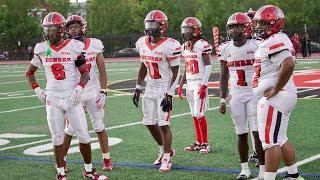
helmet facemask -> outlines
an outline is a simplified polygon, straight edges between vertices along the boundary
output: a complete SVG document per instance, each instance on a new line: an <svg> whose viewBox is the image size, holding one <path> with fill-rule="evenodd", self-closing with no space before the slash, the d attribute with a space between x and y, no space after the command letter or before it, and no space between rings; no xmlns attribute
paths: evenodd
<svg viewBox="0 0 320 180"><path fill-rule="evenodd" d="M194 28L187 26L183 26L182 28L181 26L181 31L182 37L185 42L188 41L193 40L191 39L195 38L194 33Z"/></svg>
<svg viewBox="0 0 320 180"><path fill-rule="evenodd" d="M254 32L257 34L255 35L264 39L270 36L271 35L271 31L269 31L269 24L270 26L269 22L260 20L256 20L255 22L254 20Z"/></svg>
<svg viewBox="0 0 320 180"><path fill-rule="evenodd" d="M80 22L75 21L75 22L68 24L67 25L67 37L69 38L78 40L83 42L84 40L84 36L85 36L82 30L83 28Z"/></svg>
<svg viewBox="0 0 320 180"><path fill-rule="evenodd" d="M244 39L246 39L245 30L245 26L242 24L230 24L232 25L227 25L227 32L229 37L234 41L240 41Z"/></svg>
<svg viewBox="0 0 320 180"><path fill-rule="evenodd" d="M50 41L50 43L57 44L63 37L62 28L59 26L44 26L43 29L43 35L45 39Z"/></svg>
<svg viewBox="0 0 320 180"><path fill-rule="evenodd" d="M145 24L145 31L144 29L145 35L146 35L150 37L152 42L156 39L156 38L161 37L161 26L159 22L151 21L147 21L143 24Z"/></svg>

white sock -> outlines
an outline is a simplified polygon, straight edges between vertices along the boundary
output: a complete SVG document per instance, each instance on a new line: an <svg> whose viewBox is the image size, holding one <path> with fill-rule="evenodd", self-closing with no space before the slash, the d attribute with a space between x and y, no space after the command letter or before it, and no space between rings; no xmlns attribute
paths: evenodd
<svg viewBox="0 0 320 180"><path fill-rule="evenodd" d="M259 165L259 169L260 169L258 177L261 179L263 179L265 172L265 165Z"/></svg>
<svg viewBox="0 0 320 180"><path fill-rule="evenodd" d="M170 160L170 153L164 153L163 159Z"/></svg>
<svg viewBox="0 0 320 180"><path fill-rule="evenodd" d="M241 163L242 170L241 170L240 174L245 174L248 178L251 174L250 169L249 170L248 162L244 162L246 163Z"/></svg>
<svg viewBox="0 0 320 180"><path fill-rule="evenodd" d="M64 156L63 159L65 161L67 161L67 156Z"/></svg>
<svg viewBox="0 0 320 180"><path fill-rule="evenodd" d="M55 168L57 169L57 173L63 175L65 175L65 171L64 167L60 167L62 168Z"/></svg>
<svg viewBox="0 0 320 180"><path fill-rule="evenodd" d="M163 154L164 152L164 146L162 145L163 146L159 146L159 150L160 154Z"/></svg>
<svg viewBox="0 0 320 180"><path fill-rule="evenodd" d="M103 158L106 159L110 159L110 153L108 152L106 153L102 153Z"/></svg>
<svg viewBox="0 0 320 180"><path fill-rule="evenodd" d="M298 172L297 166L296 163L290 166L286 166L286 167L288 174L297 174Z"/></svg>
<svg viewBox="0 0 320 180"><path fill-rule="evenodd" d="M88 172L92 172L92 163L87 164L85 163L84 162L85 171Z"/></svg>
<svg viewBox="0 0 320 180"><path fill-rule="evenodd" d="M276 174L276 172L266 172L265 171L264 180L275 180Z"/></svg>

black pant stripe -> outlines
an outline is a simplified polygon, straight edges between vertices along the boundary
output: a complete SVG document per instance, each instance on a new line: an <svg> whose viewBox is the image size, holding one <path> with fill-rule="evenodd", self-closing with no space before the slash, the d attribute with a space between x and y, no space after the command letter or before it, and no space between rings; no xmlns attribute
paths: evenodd
<svg viewBox="0 0 320 180"><path fill-rule="evenodd" d="M277 139L280 127L282 114L280 111L278 111L277 116L276 124L274 132L273 139L274 143L277 143Z"/></svg>

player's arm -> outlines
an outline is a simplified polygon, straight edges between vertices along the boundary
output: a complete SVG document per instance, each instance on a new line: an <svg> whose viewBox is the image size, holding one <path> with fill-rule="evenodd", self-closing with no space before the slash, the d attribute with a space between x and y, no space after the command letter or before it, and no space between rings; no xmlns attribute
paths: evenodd
<svg viewBox="0 0 320 180"><path fill-rule="evenodd" d="M96 58L97 65L99 72L100 83L101 89L104 89L104 91L107 87L107 76L105 64L104 57L102 53L99 53Z"/></svg>
<svg viewBox="0 0 320 180"><path fill-rule="evenodd" d="M175 89L178 83L178 79L179 79L178 77L180 73L179 72L180 66L178 65L176 66L172 66L170 67L172 72L172 76L169 90L167 91L168 95L169 95L173 96L175 91Z"/></svg>
<svg viewBox="0 0 320 180"><path fill-rule="evenodd" d="M226 110L226 99L228 87L229 71L227 66L227 62L225 61L220 61L220 77L219 81L220 97L220 107L219 112L223 114L225 114Z"/></svg>
<svg viewBox="0 0 320 180"><path fill-rule="evenodd" d="M26 73L26 77L30 85L37 96L41 102L45 102L46 96L45 92L42 90L36 80L35 73L37 70L39 68L30 63L27 69Z"/></svg>
<svg viewBox="0 0 320 180"><path fill-rule="evenodd" d="M264 94L267 98L268 99L276 95L286 84L290 78L293 73L295 65L295 60L293 56L288 56L281 62L280 66L279 75L277 81L275 85L272 89L268 89ZM289 51L288 52L289 54Z"/></svg>
<svg viewBox="0 0 320 180"><path fill-rule="evenodd" d="M75 60L75 64L78 69L80 73L81 74L79 84L78 82L79 87L80 85L83 89L89 80L90 79L89 74L89 70L87 69L85 57L83 52L82 54L78 56L76 62Z"/></svg>
<svg viewBox="0 0 320 180"><path fill-rule="evenodd" d="M143 62L142 62L140 66L139 73L138 71L138 76L137 78L135 91L132 98L133 103L138 109L138 106L140 95L142 91L141 90L141 86L147 74L147 68Z"/></svg>
<svg viewBox="0 0 320 180"><path fill-rule="evenodd" d="M186 68L187 68L185 65L185 69L181 80L180 81L179 88L178 86L177 92L181 100L182 98L183 100L183 85L185 84L186 80Z"/></svg>
<svg viewBox="0 0 320 180"><path fill-rule="evenodd" d="M204 53L202 54L204 66L204 75L202 79L201 85L198 93L200 98L200 99L204 99L206 97L207 93L207 89L208 83L212 68L209 55L208 53Z"/></svg>

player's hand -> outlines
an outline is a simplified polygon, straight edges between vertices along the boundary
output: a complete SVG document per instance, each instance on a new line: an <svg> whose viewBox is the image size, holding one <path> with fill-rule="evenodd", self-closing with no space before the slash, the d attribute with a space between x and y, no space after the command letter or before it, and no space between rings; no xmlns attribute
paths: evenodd
<svg viewBox="0 0 320 180"><path fill-rule="evenodd" d="M44 91L39 87L38 87L34 89L34 91L38 98L42 103L45 103L46 99L46 95L47 96L45 92L46 91Z"/></svg>
<svg viewBox="0 0 320 180"><path fill-rule="evenodd" d="M163 100L162 101L160 106L162 106L162 111L167 112L173 111L172 110L172 96L167 94L166 94Z"/></svg>
<svg viewBox="0 0 320 180"><path fill-rule="evenodd" d="M200 98L200 99L204 99L206 97L207 87L206 85L201 85L201 86L198 93Z"/></svg>
<svg viewBox="0 0 320 180"><path fill-rule="evenodd" d="M68 99L71 104L71 105L76 106L80 103L82 91L83 91L83 87L79 85L76 86L76 87L71 94L70 93L69 99Z"/></svg>
<svg viewBox="0 0 320 180"><path fill-rule="evenodd" d="M277 95L279 91L277 90L274 89L276 88L271 88L267 89L264 93L264 96L268 98L267 99L271 98L276 95Z"/></svg>
<svg viewBox="0 0 320 180"><path fill-rule="evenodd" d="M105 106L106 102L107 94L103 92L100 92L97 96L96 100L96 104L99 109L103 109Z"/></svg>
<svg viewBox="0 0 320 180"><path fill-rule="evenodd" d="M133 103L138 109L138 105L140 97L141 91L142 93L141 89L136 88L132 98Z"/></svg>
<svg viewBox="0 0 320 180"><path fill-rule="evenodd" d="M177 92L181 100L182 99L184 98L183 95L183 89L180 85L177 89Z"/></svg>
<svg viewBox="0 0 320 180"><path fill-rule="evenodd" d="M226 104L225 103L221 103L220 106L219 111L221 114L225 114L227 110L226 109Z"/></svg>

